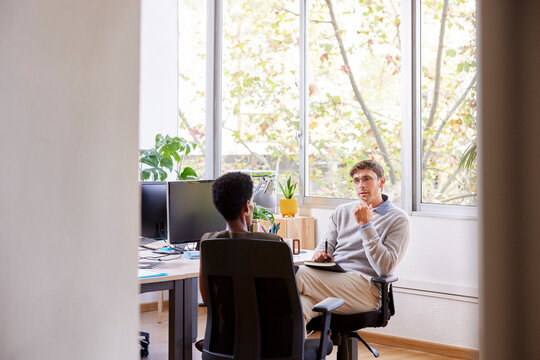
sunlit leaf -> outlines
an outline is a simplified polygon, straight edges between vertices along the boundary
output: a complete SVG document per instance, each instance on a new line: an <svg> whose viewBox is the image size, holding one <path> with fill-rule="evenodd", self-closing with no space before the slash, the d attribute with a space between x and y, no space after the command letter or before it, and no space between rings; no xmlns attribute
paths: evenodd
<svg viewBox="0 0 540 360"><path fill-rule="evenodd" d="M182 173L178 174L178 180L194 180L198 178L197 174L196 174L195 170L190 167L185 167Z"/></svg>

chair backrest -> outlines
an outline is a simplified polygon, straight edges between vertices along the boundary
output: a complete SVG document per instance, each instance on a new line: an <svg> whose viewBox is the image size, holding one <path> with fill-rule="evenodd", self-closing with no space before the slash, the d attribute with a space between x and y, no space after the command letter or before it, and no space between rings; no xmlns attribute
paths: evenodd
<svg viewBox="0 0 540 360"><path fill-rule="evenodd" d="M381 307L377 310L372 312L375 317L373 320L367 321L368 327L385 327L387 324L391 316L395 315L395 309L394 305L393 296L392 284L388 284L387 286L381 286Z"/></svg>
<svg viewBox="0 0 540 360"><path fill-rule="evenodd" d="M302 310L293 270L292 254L286 243L268 240L238 239L210 239L201 242L201 268L204 279L208 309L206 330L202 360L227 359L251 360L260 359L280 359L301 360L303 356L304 330Z"/></svg>

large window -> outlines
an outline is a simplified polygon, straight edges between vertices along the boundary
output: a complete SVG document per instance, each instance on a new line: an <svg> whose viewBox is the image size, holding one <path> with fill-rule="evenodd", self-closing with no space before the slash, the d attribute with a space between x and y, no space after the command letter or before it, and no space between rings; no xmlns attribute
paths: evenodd
<svg viewBox="0 0 540 360"><path fill-rule="evenodd" d="M308 143L306 157L306 196L347 198L356 197L350 182L349 171L353 164L362 159L368 158L376 160L384 166L387 183L385 191L395 201L400 201L401 156L400 61L400 0L367 1L346 0L312 0L308 9L308 26L307 127Z"/></svg>
<svg viewBox="0 0 540 360"><path fill-rule="evenodd" d="M178 0L178 96L178 136L196 144L195 150L184 158L185 166L190 166L201 176L205 175L206 139L206 72L207 66L206 62L207 42L207 7L205 1L197 0Z"/></svg>
<svg viewBox="0 0 540 360"><path fill-rule="evenodd" d="M221 170L224 171L236 169L272 170L282 177L292 173L298 178L299 150L295 139L299 128L299 18L297 12L298 0L224 0L223 5L222 88L221 112L222 122Z"/></svg>
<svg viewBox="0 0 540 360"><path fill-rule="evenodd" d="M402 201L409 210L421 210L422 205L476 205L476 33L475 0L211 0L207 1L179 0L179 134L201 145L189 160L201 172L206 162L207 176L216 176L233 169L274 170L281 180L290 174L302 184L300 198L307 203L355 197L347 171L356 161L367 158L375 159L385 167L387 181L384 191L396 202ZM216 146L205 152L204 141L210 125Z"/></svg>
<svg viewBox="0 0 540 360"><path fill-rule="evenodd" d="M476 22L475 0L422 0L421 5L421 124L421 133L422 149L421 156L422 182L422 203L431 203L477 205L476 167L474 161L476 150Z"/></svg>

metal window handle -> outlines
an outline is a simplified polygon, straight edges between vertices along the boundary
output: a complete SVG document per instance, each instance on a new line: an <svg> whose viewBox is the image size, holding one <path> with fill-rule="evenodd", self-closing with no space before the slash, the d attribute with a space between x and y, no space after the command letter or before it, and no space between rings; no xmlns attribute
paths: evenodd
<svg viewBox="0 0 540 360"><path fill-rule="evenodd" d="M302 132L300 131L299 130L296 134L297 147L298 145L299 149L301 146Z"/></svg>

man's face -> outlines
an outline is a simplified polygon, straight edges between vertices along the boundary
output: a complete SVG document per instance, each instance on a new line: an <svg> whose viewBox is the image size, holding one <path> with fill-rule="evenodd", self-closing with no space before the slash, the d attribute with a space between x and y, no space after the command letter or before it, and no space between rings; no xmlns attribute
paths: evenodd
<svg viewBox="0 0 540 360"><path fill-rule="evenodd" d="M356 172L353 176L352 180L354 184L355 191L360 199L364 200L368 205L372 205L374 207L378 206L382 200L382 189L385 182L385 177L377 178L376 174L373 170L369 169L361 169Z"/></svg>

